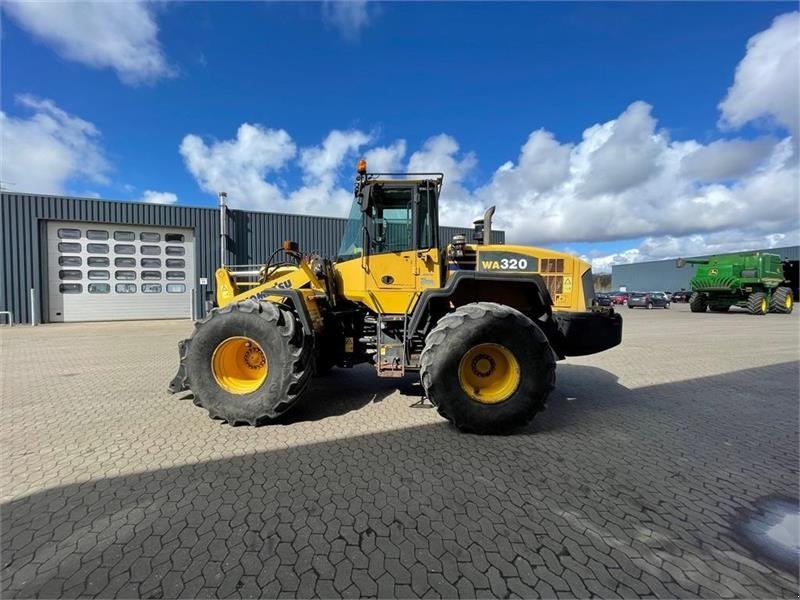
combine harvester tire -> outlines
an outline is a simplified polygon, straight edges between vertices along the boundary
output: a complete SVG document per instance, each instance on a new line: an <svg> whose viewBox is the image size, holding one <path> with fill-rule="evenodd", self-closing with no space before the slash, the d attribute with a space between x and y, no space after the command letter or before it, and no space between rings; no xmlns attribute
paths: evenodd
<svg viewBox="0 0 800 600"><path fill-rule="evenodd" d="M704 295L698 292L694 292L690 297L689 302L691 312L700 313L706 312L707 308L707 303L706 299Z"/></svg>
<svg viewBox="0 0 800 600"><path fill-rule="evenodd" d="M748 296L747 303L747 308L750 313L754 315L765 315L768 311L769 306L766 293L761 292L754 292Z"/></svg>
<svg viewBox="0 0 800 600"><path fill-rule="evenodd" d="M770 304L769 312L777 313L790 314L793 310L794 299L790 288L786 287L779 287L773 292Z"/></svg>

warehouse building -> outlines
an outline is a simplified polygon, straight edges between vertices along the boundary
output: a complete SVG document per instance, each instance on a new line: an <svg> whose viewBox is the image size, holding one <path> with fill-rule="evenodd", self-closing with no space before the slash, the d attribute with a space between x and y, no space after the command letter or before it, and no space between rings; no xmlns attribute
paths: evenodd
<svg viewBox="0 0 800 600"><path fill-rule="evenodd" d="M612 290L624 289L628 291L677 291L691 288L690 279L694 276L695 266L690 263L681 268L677 268L675 259L616 265L612 265ZM767 252L780 255L782 259L786 259L795 261L800 260L800 246L789 246L769 249L757 249L743 252ZM693 258L707 258L711 255L690 257Z"/></svg>
<svg viewBox="0 0 800 600"><path fill-rule="evenodd" d="M214 273L221 261L220 212L217 208L164 205L2 192L0 204L0 314L15 323L184 318L200 318L206 314L206 301L213 289ZM225 220L225 265L262 265L285 238L297 241L302 252L316 251L328 257L336 256L346 219L256 212L228 209ZM444 243L460 232L471 238L471 226L462 228L440 227L440 240ZM505 235L502 231L492 231L492 242L503 243Z"/></svg>

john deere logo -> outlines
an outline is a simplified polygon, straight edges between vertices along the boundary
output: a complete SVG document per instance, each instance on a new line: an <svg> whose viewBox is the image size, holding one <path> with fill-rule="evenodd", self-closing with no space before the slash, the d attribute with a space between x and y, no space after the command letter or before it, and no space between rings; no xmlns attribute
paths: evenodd
<svg viewBox="0 0 800 600"><path fill-rule="evenodd" d="M710 268L708 272L710 276L717 276L718 274L718 269L716 268Z"/></svg>

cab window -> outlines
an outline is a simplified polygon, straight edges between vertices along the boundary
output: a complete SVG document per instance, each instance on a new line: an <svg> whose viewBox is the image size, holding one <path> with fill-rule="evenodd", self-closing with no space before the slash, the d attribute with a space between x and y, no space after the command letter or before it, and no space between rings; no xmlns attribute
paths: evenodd
<svg viewBox="0 0 800 600"><path fill-rule="evenodd" d="M436 218L436 193L432 186L428 187L421 186L419 190L419 201L417 204L417 249L428 249L436 247L438 242L436 233L438 229L438 224Z"/></svg>
<svg viewBox="0 0 800 600"><path fill-rule="evenodd" d="M402 188L381 187L374 190L373 202L370 212L369 224L370 244L370 253L375 254L405 251L413 249L413 226L412 228L414 199L413 189L408 187Z"/></svg>

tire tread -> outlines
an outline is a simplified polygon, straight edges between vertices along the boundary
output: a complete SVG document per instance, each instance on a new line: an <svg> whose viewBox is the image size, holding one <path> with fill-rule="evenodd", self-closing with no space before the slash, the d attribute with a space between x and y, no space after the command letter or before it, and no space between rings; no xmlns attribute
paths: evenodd
<svg viewBox="0 0 800 600"><path fill-rule="evenodd" d="M287 364L281 365L282 369L289 372L285 398L278 401L271 407L264 407L259 414L254 414L244 418L234 418L224 414L224 409L214 407L214 403L204 396L204 391L193 388L191 373L187 372L188 385L194 394L194 404L207 410L210 417L224 420L233 425L245 423L254 426L268 420L276 418L288 410L295 404L306 389L311 379L313 367L311 359L313 353L312 345L305 335L297 317L292 309L285 305L248 299L221 307L215 308L203 319L196 322L194 334L186 341L187 353L194 337L209 324L234 312L249 314L265 321L274 327L285 341L288 349L287 355L290 359ZM277 367L271 363L271 368Z"/></svg>
<svg viewBox="0 0 800 600"><path fill-rule="evenodd" d="M547 382L544 393L534 401L532 410L517 425L522 426L528 423L539 412L544 409L547 397L555 384L555 361L546 336L527 316L508 306L491 302L476 302L459 307L442 317L427 336L425 346L420 357L420 377L423 387L431 402L442 417L452 422L455 426L464 431L478 433L488 433L496 431L491 425L483 425L465 422L456 414L450 414L444 406L437 402L436 382L432 372L446 348L449 333L463 326L468 322L485 320L488 315L513 320L518 328L528 328L532 323L545 347L548 358L547 365Z"/></svg>

